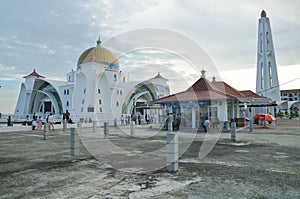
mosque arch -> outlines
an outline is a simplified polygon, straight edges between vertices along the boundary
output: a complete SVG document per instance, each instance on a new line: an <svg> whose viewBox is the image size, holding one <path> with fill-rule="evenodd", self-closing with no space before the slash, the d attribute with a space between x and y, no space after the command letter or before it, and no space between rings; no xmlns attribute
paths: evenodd
<svg viewBox="0 0 300 199"><path fill-rule="evenodd" d="M86 98L86 93L85 93L87 85L87 76L83 72L79 72L77 75L76 84L74 88L73 97L73 106L72 106L75 112L83 112L84 109L83 106L86 106L82 104L82 100L85 100Z"/></svg>
<svg viewBox="0 0 300 199"><path fill-rule="evenodd" d="M44 109L43 113L48 112L52 112L56 114L62 114L63 112L63 108L61 97L59 93L55 87L49 82L41 79L37 79L35 82L31 96L29 108L29 113L36 113L40 112L42 106L46 106L45 103L46 101L52 104L51 105L50 111L48 108Z"/></svg>
<svg viewBox="0 0 300 199"><path fill-rule="evenodd" d="M129 92L129 94L125 99L124 103L122 107L122 113L126 113L128 114L133 113L134 107L135 106L139 104L136 104L140 101L141 102L149 102L155 100L155 91L153 90L153 86L150 85L152 84L139 84ZM143 104L146 105L146 103ZM152 90L151 88L152 86Z"/></svg>
<svg viewBox="0 0 300 199"><path fill-rule="evenodd" d="M23 114L27 111L25 111L25 106L23 104L25 103L26 106L27 102L26 97L26 93L27 87L26 89L26 84L22 83L21 86L20 92L16 108L15 113L16 114Z"/></svg>

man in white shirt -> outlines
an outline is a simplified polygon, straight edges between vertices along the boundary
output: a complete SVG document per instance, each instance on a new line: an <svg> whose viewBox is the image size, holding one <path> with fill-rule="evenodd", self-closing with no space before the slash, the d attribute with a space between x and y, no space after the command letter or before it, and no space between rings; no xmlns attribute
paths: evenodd
<svg viewBox="0 0 300 199"><path fill-rule="evenodd" d="M51 126L53 131L54 129L54 116L52 114L51 112L48 118L49 126L50 131L51 130Z"/></svg>

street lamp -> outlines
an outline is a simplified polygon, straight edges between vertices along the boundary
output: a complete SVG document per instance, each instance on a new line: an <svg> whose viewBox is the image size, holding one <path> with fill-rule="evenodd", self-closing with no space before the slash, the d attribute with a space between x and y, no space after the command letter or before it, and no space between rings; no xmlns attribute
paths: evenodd
<svg viewBox="0 0 300 199"><path fill-rule="evenodd" d="M133 110L134 116L136 113L136 100L137 99L133 98Z"/></svg>

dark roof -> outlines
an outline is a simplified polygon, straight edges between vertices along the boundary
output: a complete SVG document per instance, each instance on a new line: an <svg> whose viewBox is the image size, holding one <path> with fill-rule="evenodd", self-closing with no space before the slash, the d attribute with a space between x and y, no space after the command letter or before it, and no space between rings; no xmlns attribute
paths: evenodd
<svg viewBox="0 0 300 199"><path fill-rule="evenodd" d="M266 98L264 97L259 95L249 90L242 91L238 91L238 90L232 87L225 82L221 81L215 82L217 81L210 82L204 77L199 78L194 84L185 91L181 92L168 96L153 101L153 103L160 103L186 101L202 101L224 99L241 99L250 97L257 98Z"/></svg>
<svg viewBox="0 0 300 199"><path fill-rule="evenodd" d="M282 90L279 92L283 93L287 93L300 92L300 89L290 89L288 90Z"/></svg>
<svg viewBox="0 0 300 199"><path fill-rule="evenodd" d="M248 98L252 97L250 98L266 98L266 97L258 95L259 94L252 92L254 91L248 90L247 90L238 91L244 95L244 97Z"/></svg>
<svg viewBox="0 0 300 199"><path fill-rule="evenodd" d="M210 100L224 99L231 98L238 98L242 95L235 95L231 93L226 93L224 89L222 90L217 88L217 86L213 85L215 84L210 82L205 78L201 78L185 91L175 94L158 99L152 102L157 103L173 102L182 101L197 101L201 100L205 101Z"/></svg>

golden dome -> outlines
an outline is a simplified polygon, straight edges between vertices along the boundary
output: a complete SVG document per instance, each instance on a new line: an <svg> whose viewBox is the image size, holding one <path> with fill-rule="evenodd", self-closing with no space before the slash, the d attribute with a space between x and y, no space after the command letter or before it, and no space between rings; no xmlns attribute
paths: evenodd
<svg viewBox="0 0 300 199"><path fill-rule="evenodd" d="M77 70L79 67L79 65L86 63L92 63L90 62L96 63L100 63L106 65L106 70L120 71L119 70L119 64L118 60L111 51L107 49L102 47L101 44L100 37L97 42L97 43L96 47L93 47L86 50L81 54L78 60L77 65Z"/></svg>
<svg viewBox="0 0 300 199"><path fill-rule="evenodd" d="M262 10L261 15L261 17L266 17L266 13L265 10Z"/></svg>

